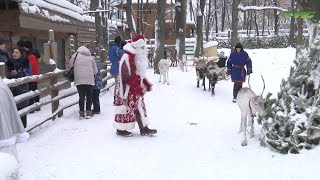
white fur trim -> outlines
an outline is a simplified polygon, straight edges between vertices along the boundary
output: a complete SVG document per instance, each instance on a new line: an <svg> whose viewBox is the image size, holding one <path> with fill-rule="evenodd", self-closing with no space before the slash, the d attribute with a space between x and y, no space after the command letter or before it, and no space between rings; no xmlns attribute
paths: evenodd
<svg viewBox="0 0 320 180"><path fill-rule="evenodd" d="M123 92L123 86L121 72L122 66L125 61L127 67L129 71L129 76L131 73L131 71L129 62L129 58L128 54L123 54L123 55L119 63L119 72L120 88L120 97L123 99L127 99L130 87L129 85L126 85L126 90L127 91Z"/></svg>
<svg viewBox="0 0 320 180"><path fill-rule="evenodd" d="M11 137L11 138L0 141L0 147L3 147L12 145L16 143L16 136L15 136Z"/></svg>
<svg viewBox="0 0 320 180"><path fill-rule="evenodd" d="M132 47L131 43L126 44L123 48L124 50L129 52L133 54L136 54L137 52L135 48L133 47Z"/></svg>
<svg viewBox="0 0 320 180"><path fill-rule="evenodd" d="M135 122L125 123L119 123L115 121L113 123L114 128L118 130L130 130L135 128Z"/></svg>
<svg viewBox="0 0 320 180"><path fill-rule="evenodd" d="M115 106L115 110L114 108L115 114L123 114L121 115L127 114L127 107L124 105L120 105L122 106Z"/></svg>
<svg viewBox="0 0 320 180"><path fill-rule="evenodd" d="M142 97L140 97L138 101L138 105L136 106L138 106L138 110L140 115L143 126L144 127L150 124L149 119L144 115L144 111L142 105Z"/></svg>
<svg viewBox="0 0 320 180"><path fill-rule="evenodd" d="M137 40L139 41L131 42L131 46L134 48L140 48L144 46L146 46L146 41L142 39Z"/></svg>

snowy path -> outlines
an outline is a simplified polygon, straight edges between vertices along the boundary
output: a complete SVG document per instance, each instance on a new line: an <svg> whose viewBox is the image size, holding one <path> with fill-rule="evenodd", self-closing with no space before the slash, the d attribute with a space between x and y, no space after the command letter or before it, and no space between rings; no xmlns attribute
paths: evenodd
<svg viewBox="0 0 320 180"><path fill-rule="evenodd" d="M78 120L78 107L75 106L65 111L63 117L35 132L28 142L18 145L18 149L22 166L21 171L23 180L49 180L53 179L64 180L102 180L147 179L158 180L181 179L185 180L240 179L291 179L319 179L307 172L314 172L319 162L319 147L312 151L306 151L299 155L283 155L272 152L268 149L260 146L258 138L260 131L260 126L255 126L257 137L248 140L248 146L243 148L240 144L240 136L237 132L239 128L239 111L236 105L231 102L233 84L229 81L221 81L216 87L216 97L211 97L210 93L196 88L196 80L194 68L189 66L189 72L184 73L175 68L170 68L170 86L158 83L158 75L149 74L154 85L153 92L146 96L148 115L152 120L150 127L158 129L158 134L152 138L140 136L137 126L133 131L135 136L128 138L116 136L112 124L114 116L112 102L113 91L106 92L101 97L102 114L88 120ZM294 56L292 50L282 49L278 50L254 50L248 52L255 61L253 70L263 74L267 83L266 91L277 92L282 77L287 76L292 61L285 59ZM47 111L45 108L29 117L33 119L41 116ZM272 74L267 67L275 68ZM270 52L274 56L266 56Z"/></svg>

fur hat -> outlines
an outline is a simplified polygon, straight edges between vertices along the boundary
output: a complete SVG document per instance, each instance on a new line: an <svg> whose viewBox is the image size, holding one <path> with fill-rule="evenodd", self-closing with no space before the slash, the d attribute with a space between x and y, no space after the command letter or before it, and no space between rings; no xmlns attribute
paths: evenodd
<svg viewBox="0 0 320 180"><path fill-rule="evenodd" d="M114 40L114 42L115 42L120 45L120 44L122 41L121 37L120 36L116 36Z"/></svg>
<svg viewBox="0 0 320 180"><path fill-rule="evenodd" d="M4 44L5 43L5 39L1 37L0 38L0 45Z"/></svg>
<svg viewBox="0 0 320 180"><path fill-rule="evenodd" d="M144 38L145 37L139 34L138 34L133 38L131 43L132 47L136 48L140 48L144 46L146 46L146 42Z"/></svg>
<svg viewBox="0 0 320 180"><path fill-rule="evenodd" d="M24 47L30 49L32 49L32 42L30 41L25 41L24 43Z"/></svg>

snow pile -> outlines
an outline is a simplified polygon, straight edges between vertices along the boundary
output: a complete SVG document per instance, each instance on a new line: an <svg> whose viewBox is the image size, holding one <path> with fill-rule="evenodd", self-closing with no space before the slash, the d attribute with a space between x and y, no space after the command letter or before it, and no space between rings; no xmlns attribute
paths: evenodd
<svg viewBox="0 0 320 180"><path fill-rule="evenodd" d="M15 157L9 154L0 152L0 179L2 180L11 179L15 179L15 178L17 175L18 167L18 163L15 158Z"/></svg>

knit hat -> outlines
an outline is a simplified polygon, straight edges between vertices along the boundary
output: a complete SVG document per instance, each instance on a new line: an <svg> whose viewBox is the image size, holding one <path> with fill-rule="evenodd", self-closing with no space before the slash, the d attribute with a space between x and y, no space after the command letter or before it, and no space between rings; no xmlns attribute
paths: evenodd
<svg viewBox="0 0 320 180"><path fill-rule="evenodd" d="M237 48L241 48L241 51L243 51L243 47L241 43L237 43L235 47L235 50Z"/></svg>
<svg viewBox="0 0 320 180"><path fill-rule="evenodd" d="M0 38L0 45L4 44L5 43L5 39L1 37Z"/></svg>
<svg viewBox="0 0 320 180"><path fill-rule="evenodd" d="M17 42L17 46L22 47L24 47L24 43L26 43L22 40L20 40Z"/></svg>
<svg viewBox="0 0 320 180"><path fill-rule="evenodd" d="M25 41L24 43L24 47L30 49L32 49L32 42L30 41Z"/></svg>
<svg viewBox="0 0 320 180"><path fill-rule="evenodd" d="M133 38L131 43L132 47L136 48L140 48L144 46L146 46L146 42L144 38L145 37L139 34L138 34Z"/></svg>
<svg viewBox="0 0 320 180"><path fill-rule="evenodd" d="M114 40L114 42L115 42L120 45L120 44L122 40L120 36L116 36Z"/></svg>

